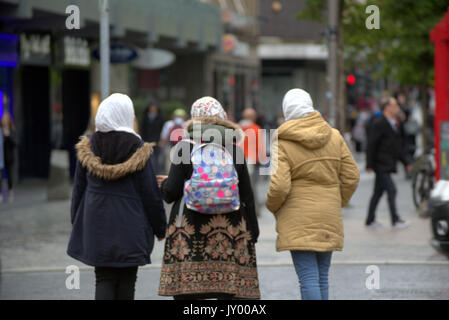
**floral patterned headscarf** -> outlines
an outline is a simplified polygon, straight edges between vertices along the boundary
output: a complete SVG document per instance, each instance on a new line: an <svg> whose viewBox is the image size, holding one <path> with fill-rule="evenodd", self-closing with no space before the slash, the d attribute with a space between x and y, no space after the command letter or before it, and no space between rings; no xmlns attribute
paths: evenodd
<svg viewBox="0 0 449 320"><path fill-rule="evenodd" d="M194 102L191 108L191 117L193 118L202 117L206 117L219 118L227 121L227 115L222 106L217 100L211 97L207 96L199 99Z"/></svg>

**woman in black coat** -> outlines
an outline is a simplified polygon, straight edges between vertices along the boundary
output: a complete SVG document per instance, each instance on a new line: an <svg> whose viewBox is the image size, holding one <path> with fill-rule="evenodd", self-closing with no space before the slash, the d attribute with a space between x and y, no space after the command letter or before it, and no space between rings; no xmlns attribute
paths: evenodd
<svg viewBox="0 0 449 320"><path fill-rule="evenodd" d="M173 203L167 232L159 290L160 296L172 296L176 299L211 298L224 299L228 298L249 299L256 299L260 298L255 248L259 232L250 180L243 152L235 143L244 139L243 132L238 125L226 119L226 115L219 102L209 96L196 101L193 105L191 112L193 120L187 122L185 127L188 138L197 142L213 142L223 145L233 157L234 166L239 180L238 185L240 201L240 210L224 214L205 214L190 210L184 205L180 217L179 209L183 196L184 182L192 176L193 168L189 158L193 147L192 143L184 140L176 144L174 153L180 161L172 162L168 177L158 176L164 200L169 203ZM212 139L203 133L209 129L214 129L220 136ZM226 135L225 131L232 132L232 135ZM236 136L238 141L232 138Z"/></svg>
<svg viewBox="0 0 449 320"><path fill-rule="evenodd" d="M143 142L133 130L134 111L131 99L125 95L113 94L101 103L96 118L96 132L90 137L83 137L77 145L77 164L72 197L71 218L73 228L67 252L72 257L84 263L95 267L96 281L95 299L133 299L138 266L150 263L150 256L154 243L154 235L161 240L165 237L166 227L166 217L159 189L149 160L152 150L152 145Z"/></svg>
<svg viewBox="0 0 449 320"><path fill-rule="evenodd" d="M139 131L144 142L154 142L155 144L153 149L153 153L151 159L153 168L156 174L160 173L161 169L162 160L161 159L162 151L159 145L161 132L165 121L163 116L157 105L157 101L151 100L148 105L148 109L146 109L143 115Z"/></svg>

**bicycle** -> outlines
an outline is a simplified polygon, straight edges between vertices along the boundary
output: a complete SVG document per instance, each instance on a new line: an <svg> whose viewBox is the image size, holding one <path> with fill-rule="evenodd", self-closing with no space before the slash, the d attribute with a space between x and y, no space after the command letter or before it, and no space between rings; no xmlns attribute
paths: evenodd
<svg viewBox="0 0 449 320"><path fill-rule="evenodd" d="M419 209L422 204L430 199L430 194L435 184L435 172L436 168L435 155L435 149L431 148L427 148L421 156L417 158L413 166L412 175L412 194L415 207Z"/></svg>

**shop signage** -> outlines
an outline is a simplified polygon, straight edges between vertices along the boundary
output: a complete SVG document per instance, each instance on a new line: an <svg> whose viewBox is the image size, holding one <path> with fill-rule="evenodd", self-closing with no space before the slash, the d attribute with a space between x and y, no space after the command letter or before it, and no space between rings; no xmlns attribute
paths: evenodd
<svg viewBox="0 0 449 320"><path fill-rule="evenodd" d="M233 34L225 34L222 39L222 47L224 52L226 53L233 54L233 55L246 57L250 55L250 48L249 44L238 40Z"/></svg>
<svg viewBox="0 0 449 320"><path fill-rule="evenodd" d="M14 67L17 66L18 60L18 54L17 50L18 46L18 36L13 34L4 34L0 33L0 66Z"/></svg>
<svg viewBox="0 0 449 320"><path fill-rule="evenodd" d="M45 35L35 34L26 34L22 33L20 36L20 61L22 64L43 65L51 65L51 38L49 34Z"/></svg>
<svg viewBox="0 0 449 320"><path fill-rule="evenodd" d="M132 47L124 44L111 44L110 47L110 62L113 63L128 63L132 61L138 57L137 51ZM100 50L96 49L93 53L94 58L98 60L100 60Z"/></svg>
<svg viewBox="0 0 449 320"><path fill-rule="evenodd" d="M63 42L63 60L65 65L88 67L90 64L90 52L88 42L87 40L81 38L71 37L64 37Z"/></svg>
<svg viewBox="0 0 449 320"><path fill-rule="evenodd" d="M227 53L231 53L235 50L237 43L237 39L234 35L230 34L224 34L222 40L222 45L223 51Z"/></svg>

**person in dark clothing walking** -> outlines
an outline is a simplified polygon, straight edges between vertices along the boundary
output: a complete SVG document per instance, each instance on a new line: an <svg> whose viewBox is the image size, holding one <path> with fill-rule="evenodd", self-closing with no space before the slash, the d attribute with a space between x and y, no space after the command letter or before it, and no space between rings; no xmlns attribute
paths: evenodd
<svg viewBox="0 0 449 320"><path fill-rule="evenodd" d="M0 121L0 131L2 131L4 140L3 143L4 163L4 167L6 174L8 189L7 202L12 203L14 198L13 187L13 169L15 162L15 151L17 144L16 139L16 135L15 126L12 118L10 112L6 111ZM0 174L0 190L2 185L2 177Z"/></svg>
<svg viewBox="0 0 449 320"><path fill-rule="evenodd" d="M401 143L401 137L397 119L400 108L395 98L389 98L381 104L382 116L375 119L370 127L368 135L367 158L367 172L374 171L376 176L375 180L374 193L369 204L368 215L366 221L366 226L371 227L382 227L379 223L375 222L375 211L382 194L386 191L388 195L388 201L391 217L391 221L394 228L402 228L407 227L409 223L401 219L398 215L395 202L397 190L391 177L391 173L397 173L396 164L398 160L404 163L409 171L411 170L410 161L405 153Z"/></svg>
<svg viewBox="0 0 449 320"><path fill-rule="evenodd" d="M159 109L156 101L151 100L148 105L148 109L144 111L144 115L142 118L140 126L140 133L144 142L155 143L152 155L150 159L156 174L160 173L161 166L162 162L161 156L160 139L161 132L165 121L163 116Z"/></svg>
<svg viewBox="0 0 449 320"><path fill-rule="evenodd" d="M174 146L174 153L183 161L173 161L168 176L157 176L164 200L169 203L174 203L170 215L158 293L162 296L172 296L176 299L204 299L208 298L227 299L260 299L255 247L259 234L253 192L243 151L236 145L243 142L244 134L239 126L229 120L220 103L212 97L202 97L192 105L191 113L192 119L185 124L185 136L189 138L181 141ZM214 157L212 152L201 161L201 165L195 169L190 158L194 142L198 145L204 143L222 145L232 156L232 166L223 159L221 163L226 170L221 181L226 184L228 173L235 170L238 176L238 191L240 202L240 209L227 213L201 213L187 206L190 201L184 196L185 183L195 173L201 173L203 178L207 180L222 170L214 165L207 165L209 156ZM227 191L212 192L215 182L203 182L207 197L202 199L214 210L216 199L230 196Z"/></svg>
<svg viewBox="0 0 449 320"><path fill-rule="evenodd" d="M379 109L374 109L371 115L365 123L365 134L368 139L370 129L372 126L372 125L375 120L383 115L382 111Z"/></svg>
<svg viewBox="0 0 449 320"><path fill-rule="evenodd" d="M95 267L96 283L95 299L133 299L138 267L150 263L150 257L154 244L154 234L160 241L165 237L166 227L166 216L159 188L149 159L152 152L152 145L143 142L138 134L133 131L134 113L132 101L127 95L113 94L100 104L95 120L96 132L90 137L84 136L76 146L77 152L77 162L71 207L71 222L73 227L67 251L68 255L84 263Z"/></svg>

